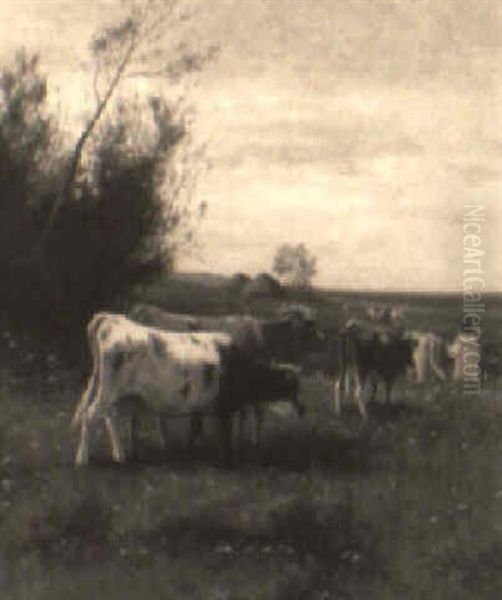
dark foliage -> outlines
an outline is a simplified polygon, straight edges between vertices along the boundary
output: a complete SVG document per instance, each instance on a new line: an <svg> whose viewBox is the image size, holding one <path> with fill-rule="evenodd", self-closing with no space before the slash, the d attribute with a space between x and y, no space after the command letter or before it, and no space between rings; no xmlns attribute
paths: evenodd
<svg viewBox="0 0 502 600"><path fill-rule="evenodd" d="M119 106L96 132L70 185L65 179L75 151L63 150L54 117L48 116L46 108L46 80L39 72L37 59L20 54L11 69L3 70L0 89L0 247L1 309L15 322L40 333L69 332L82 329L82 325L95 310L120 308L131 289L171 270L174 251L182 233L188 240L192 213L189 201L190 167L185 156L180 175L172 167L174 153L185 136L185 125L157 97L145 105ZM56 202L60 204L56 217L48 229L49 215Z"/></svg>

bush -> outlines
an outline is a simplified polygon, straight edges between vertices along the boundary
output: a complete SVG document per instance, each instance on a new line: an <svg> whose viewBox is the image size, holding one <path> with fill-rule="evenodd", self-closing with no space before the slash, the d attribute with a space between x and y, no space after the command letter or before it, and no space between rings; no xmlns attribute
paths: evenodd
<svg viewBox="0 0 502 600"><path fill-rule="evenodd" d="M142 105L137 101L128 107L120 103L101 126L86 149L72 180L72 166L78 149L63 150L55 118L48 115L46 108L46 80L38 71L38 60L20 53L11 68L3 71L0 88L0 274L2 284L2 307L13 320L33 330L53 336L55 332L67 333L79 328L97 310L120 308L132 288L171 270L174 255L180 244L190 239L193 218L202 213L190 204L190 186L193 166L188 153L175 163L187 134L183 119L171 112L157 97ZM52 220L54 206L60 206Z"/></svg>

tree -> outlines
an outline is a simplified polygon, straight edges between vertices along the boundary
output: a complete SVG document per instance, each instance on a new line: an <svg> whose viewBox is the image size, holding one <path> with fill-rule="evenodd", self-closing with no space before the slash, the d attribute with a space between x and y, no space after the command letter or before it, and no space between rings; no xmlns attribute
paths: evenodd
<svg viewBox="0 0 502 600"><path fill-rule="evenodd" d="M180 200L180 184L169 183L165 189L169 176L170 158L183 142L186 132L183 122L177 121L159 99L150 104L150 135L146 135L148 128L144 125L141 145L130 138L138 111L134 105L120 108L106 120L91 148L91 159L84 177L79 179L73 200L64 204L58 218L58 226L46 244L46 254L53 273L52 278L60 283L61 301L67 312L73 308L75 320L88 318L95 309L117 304L117 300L125 299L133 286L148 282L171 269L176 250L190 235L198 210L187 200ZM157 117L159 112L165 113L162 118Z"/></svg>
<svg viewBox="0 0 502 600"><path fill-rule="evenodd" d="M215 44L201 50L190 49L182 39L174 46L171 43L170 52L161 49L168 34L172 34L188 20L189 15L180 0L122 0L124 13L117 23L106 27L96 33L91 43L91 49L95 105L93 113L78 137L68 162L68 166L60 192L54 200L40 240L42 245L54 229L61 208L67 200L76 179L85 146L108 106L122 81L127 78L160 78L176 81L188 73L201 70L202 66L217 53L218 48Z"/></svg>
<svg viewBox="0 0 502 600"><path fill-rule="evenodd" d="M312 279L316 272L316 265L317 259L309 252L304 244L301 243L297 245L289 244L282 244L277 250L274 259L272 271L280 278L283 283L301 288L309 287Z"/></svg>
<svg viewBox="0 0 502 600"><path fill-rule="evenodd" d="M28 299L40 296L40 288L43 284L37 254L32 251L38 244L44 218L58 190L58 172L63 164L57 127L46 109L47 82L44 76L39 73L39 58L20 51L10 65L5 67L0 76L0 289L0 298L4 309L19 309Z"/></svg>
<svg viewBox="0 0 502 600"><path fill-rule="evenodd" d="M13 318L32 330L40 325L50 332L55 327L77 327L96 309L113 308L136 285L172 268L175 253L192 239L195 220L204 214L204 205L192 202L193 185L199 153L192 145L181 104L170 105L159 95L143 99L127 97L127 102L114 99L118 85L127 77L166 77L172 80L199 69L212 52L190 53L184 45L177 45L172 53L156 54L156 46L164 35L176 29L175 24L184 23L186 15L176 10L180 3L151 1L136 3L123 0L126 17L96 34L91 45L94 73L95 108L70 151L62 145L56 118L47 114L46 106L46 79L39 71L37 58L20 52L12 67L6 67L0 75L0 248L1 303Z"/></svg>

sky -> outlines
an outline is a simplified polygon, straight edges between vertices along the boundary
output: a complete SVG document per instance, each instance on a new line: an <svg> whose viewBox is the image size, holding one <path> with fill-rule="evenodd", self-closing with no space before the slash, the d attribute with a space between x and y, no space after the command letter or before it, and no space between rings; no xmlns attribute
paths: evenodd
<svg viewBox="0 0 502 600"><path fill-rule="evenodd" d="M430 291L461 291L464 279L462 226L468 205L482 205L485 217L481 231L483 279L487 289L502 291L502 8L499 0L191 0L190 40L220 44L220 54L187 89L194 112L193 132L195 143L204 143L211 168L202 171L195 193L209 208L198 230L198 246L178 259L179 270L231 273L238 271L253 273L270 270L276 248L283 243L304 243L318 259L315 283L326 287ZM87 47L94 30L118 16L118 2L97 0L0 0L0 48L5 59L20 45L40 51L60 112L72 121L84 118L92 98Z"/></svg>

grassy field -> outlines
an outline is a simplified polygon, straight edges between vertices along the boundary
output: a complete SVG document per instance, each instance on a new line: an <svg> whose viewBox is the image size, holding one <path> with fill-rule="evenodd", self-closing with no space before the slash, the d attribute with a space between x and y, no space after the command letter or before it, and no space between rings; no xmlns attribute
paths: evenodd
<svg viewBox="0 0 502 600"><path fill-rule="evenodd" d="M502 594L502 393L464 398L460 389L438 388L425 402L424 391L402 381L397 385L394 406L372 405L366 426L352 410L337 422L331 413L331 378L314 370L302 380L302 399L309 410L305 420L269 413L260 450L245 447L238 469L219 467L216 431L210 426L202 445L191 452L186 451L186 423L172 425L171 447L162 454L154 422L143 422L141 459L120 468L111 463L104 434L98 439L91 467L79 471L72 467L77 438L68 425L83 385L83 370L69 371L56 356L31 355L26 346L2 333L0 385L0 587L2 599L41 599L138 598L222 600L407 599L445 599L500 598ZM451 332L458 322L460 303L456 299L404 298L413 325ZM326 326L340 320L346 297L325 295L315 301ZM485 320L491 336L501 340L502 307L494 301ZM356 313L362 298L348 298Z"/></svg>

